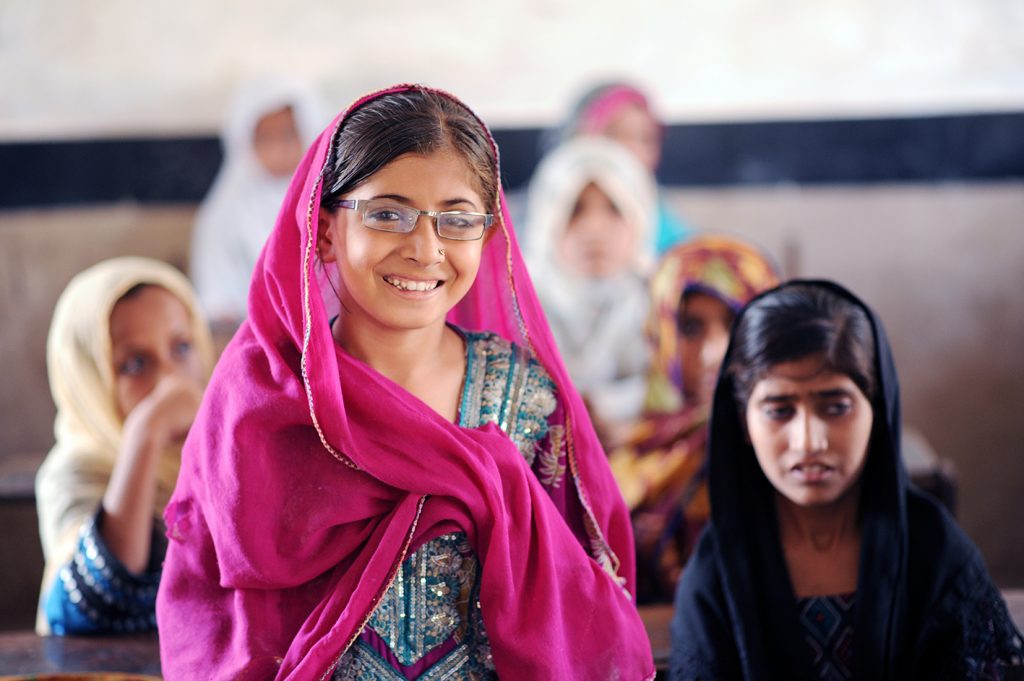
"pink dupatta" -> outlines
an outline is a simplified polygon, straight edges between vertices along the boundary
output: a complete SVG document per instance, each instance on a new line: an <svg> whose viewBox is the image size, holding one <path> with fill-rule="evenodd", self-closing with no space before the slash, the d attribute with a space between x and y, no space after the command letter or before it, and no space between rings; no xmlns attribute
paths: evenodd
<svg viewBox="0 0 1024 681"><path fill-rule="evenodd" d="M580 398L569 381L523 263L501 194L499 232L486 245L478 279L449 319L470 330L489 330L530 348L555 381L566 415L571 476L583 505L590 546L582 547L510 439L493 425L471 431L449 423L409 393L336 347L329 328L331 292L326 297L315 255L316 227L323 169L334 134L350 111L375 97L420 86L398 86L359 99L318 138L296 172L274 230L257 265L250 288L249 317L222 355L185 448L179 484L165 514L170 540L157 606L163 672L167 679L324 679L359 634L410 548L445 531L464 530L482 564L480 602L498 674L503 679L646 679L654 676L650 645L632 600L634 568L630 520Z"/></svg>

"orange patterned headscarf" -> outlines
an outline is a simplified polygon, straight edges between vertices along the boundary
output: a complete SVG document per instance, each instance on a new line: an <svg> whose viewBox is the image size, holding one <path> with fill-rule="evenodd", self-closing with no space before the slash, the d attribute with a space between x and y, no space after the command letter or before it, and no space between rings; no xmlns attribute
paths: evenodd
<svg viewBox="0 0 1024 681"><path fill-rule="evenodd" d="M651 280L651 312L646 329L652 350L652 362L644 410L655 413L674 413L683 408L682 373L679 355L679 338L678 315L682 295L691 292L702 292L721 300L736 312L758 293L779 284L777 269L762 252L749 243L728 236L708 235L692 239L666 252Z"/></svg>

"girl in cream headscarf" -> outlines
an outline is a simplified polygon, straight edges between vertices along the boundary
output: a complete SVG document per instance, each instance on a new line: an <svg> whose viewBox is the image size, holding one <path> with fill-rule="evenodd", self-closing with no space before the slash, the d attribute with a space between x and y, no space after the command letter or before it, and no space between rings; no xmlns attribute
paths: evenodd
<svg viewBox="0 0 1024 681"><path fill-rule="evenodd" d="M180 460L180 447L197 410L212 365L211 336L186 277L167 264L143 258L127 257L105 261L76 275L57 303L47 343L48 374L57 410L55 426L56 443L35 478L41 537L46 561L37 626L39 633L64 634L141 631L155 629L154 604L165 542L155 519L165 506L176 481Z"/></svg>
<svg viewBox="0 0 1024 681"><path fill-rule="evenodd" d="M620 145L605 139L590 137L570 140L551 153L541 163L530 185L527 207L527 256L540 298L573 381L586 400L605 446L618 443L642 408L649 354L643 333L649 302L645 279L654 258L655 185L651 174Z"/></svg>

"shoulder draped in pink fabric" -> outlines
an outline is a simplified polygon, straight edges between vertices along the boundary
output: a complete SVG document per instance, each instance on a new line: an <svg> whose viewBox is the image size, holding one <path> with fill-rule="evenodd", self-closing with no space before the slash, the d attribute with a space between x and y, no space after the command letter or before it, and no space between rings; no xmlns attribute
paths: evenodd
<svg viewBox="0 0 1024 681"><path fill-rule="evenodd" d="M185 447L181 477L166 516L170 541L157 607L163 668L166 679L325 679L361 629L410 548L441 531L464 530L482 565L480 602L498 673L502 679L647 679L654 675L649 643L631 597L634 574L632 538L628 515L579 397L569 381L524 266L501 195L499 232L486 245L478 279L449 320L471 330L489 330L530 348L555 381L567 415L571 472L587 516L590 551L578 541L510 439L494 426L470 430L449 423L409 393L336 347L329 326L333 294L325 287L314 249L322 173L334 133L353 109L382 94L420 87L399 86L362 98L335 120L305 155L250 283L249 318L223 354Z"/></svg>

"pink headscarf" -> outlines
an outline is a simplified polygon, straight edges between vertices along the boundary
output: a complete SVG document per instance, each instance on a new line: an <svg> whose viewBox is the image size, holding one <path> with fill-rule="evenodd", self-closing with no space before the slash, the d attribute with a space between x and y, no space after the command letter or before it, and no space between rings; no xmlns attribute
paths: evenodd
<svg viewBox="0 0 1024 681"><path fill-rule="evenodd" d="M649 114L654 118L648 99L640 90L632 86L624 84L615 84L601 92L580 111L578 127L579 132L587 134L602 134L617 114L628 106L636 106Z"/></svg>
<svg viewBox="0 0 1024 681"><path fill-rule="evenodd" d="M653 679L651 648L632 600L634 569L629 518L580 399L568 379L526 271L500 190L501 222L485 248L477 281L449 318L467 329L489 330L530 348L555 382L566 413L570 469L583 506L590 547L581 545L510 439L493 425L474 430L457 427L371 368L341 351L331 337L328 305L314 255L322 177L332 139L350 111L384 94L423 88L401 85L363 97L337 118L311 148L297 170L273 232L256 267L250 290L249 316L221 358L185 448L181 477L166 515L170 540L157 607L163 670L167 679L324 679L362 629L410 549L443 532L464 530L482 565L480 601L496 667L501 679Z"/></svg>

